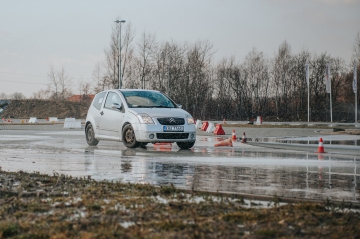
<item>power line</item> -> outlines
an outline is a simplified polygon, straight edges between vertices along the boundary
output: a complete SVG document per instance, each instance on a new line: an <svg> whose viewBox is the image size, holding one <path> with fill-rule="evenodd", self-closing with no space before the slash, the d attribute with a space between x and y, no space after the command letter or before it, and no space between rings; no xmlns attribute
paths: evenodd
<svg viewBox="0 0 360 239"><path fill-rule="evenodd" d="M48 85L45 83L41 83L27 82L18 81L8 80L1 80L0 78L0 81L5 82L21 83L28 84L33 84L44 85Z"/></svg>
<svg viewBox="0 0 360 239"><path fill-rule="evenodd" d="M21 74L17 73L5 72L0 71L0 73L8 74L17 75L26 76L35 77L48 78L48 76L41 76L35 75ZM85 78L81 77L83 78L71 78L74 79L92 79L90 78Z"/></svg>
<svg viewBox="0 0 360 239"><path fill-rule="evenodd" d="M40 76L34 75L20 74L16 73L4 72L0 71L0 73L10 74L15 75L29 76L36 77L41 77L45 78L48 76Z"/></svg>

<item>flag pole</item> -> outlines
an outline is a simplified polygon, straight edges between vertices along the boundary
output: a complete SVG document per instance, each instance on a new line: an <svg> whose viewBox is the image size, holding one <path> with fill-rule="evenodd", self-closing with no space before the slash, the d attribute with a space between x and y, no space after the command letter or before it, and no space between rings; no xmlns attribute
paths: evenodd
<svg viewBox="0 0 360 239"><path fill-rule="evenodd" d="M330 88L330 108L331 120L331 124L333 121L332 106L332 86L331 82L330 67L330 63L328 66L328 73Z"/></svg>
<svg viewBox="0 0 360 239"><path fill-rule="evenodd" d="M333 122L332 113L332 100L331 83L330 66L330 65L328 62L326 65L325 76L326 92L330 94L330 112L331 122Z"/></svg>
<svg viewBox="0 0 360 239"><path fill-rule="evenodd" d="M308 103L307 101L308 105L308 122L309 124L310 117L309 104L310 106L309 102L310 98L309 81L309 64L305 64L306 76L307 83L308 89Z"/></svg>
<svg viewBox="0 0 360 239"><path fill-rule="evenodd" d="M355 62L354 65L354 75L353 86L353 90L355 94L355 125L357 122L357 98L358 100L357 93L357 62Z"/></svg>

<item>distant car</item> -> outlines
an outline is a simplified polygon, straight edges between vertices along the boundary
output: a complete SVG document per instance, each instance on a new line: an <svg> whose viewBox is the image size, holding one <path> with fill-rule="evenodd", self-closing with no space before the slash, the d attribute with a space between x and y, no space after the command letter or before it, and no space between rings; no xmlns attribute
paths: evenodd
<svg viewBox="0 0 360 239"><path fill-rule="evenodd" d="M181 149L189 149L195 144L196 136L196 130L193 117L173 101L165 95L158 91L134 89L116 89L100 92L95 96L89 108L86 120L85 130L86 140L89 145L94 146L98 144L99 140L109 140L122 141L125 146L129 148L144 147L149 143L170 142L176 142Z"/></svg>

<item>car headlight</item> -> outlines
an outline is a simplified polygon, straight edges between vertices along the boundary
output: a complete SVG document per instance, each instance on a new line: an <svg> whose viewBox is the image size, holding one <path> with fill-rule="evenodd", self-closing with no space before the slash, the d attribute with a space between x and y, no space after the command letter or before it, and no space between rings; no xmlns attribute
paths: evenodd
<svg viewBox="0 0 360 239"><path fill-rule="evenodd" d="M154 122L151 117L147 114L143 113L139 114L137 116L139 119L141 123L146 124L154 124Z"/></svg>
<svg viewBox="0 0 360 239"><path fill-rule="evenodd" d="M186 115L188 124L195 124L194 119L190 116L192 115Z"/></svg>

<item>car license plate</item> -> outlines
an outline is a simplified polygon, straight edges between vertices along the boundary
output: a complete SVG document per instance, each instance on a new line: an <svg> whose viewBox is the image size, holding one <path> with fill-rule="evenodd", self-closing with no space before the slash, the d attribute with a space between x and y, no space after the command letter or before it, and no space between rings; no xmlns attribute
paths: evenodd
<svg viewBox="0 0 360 239"><path fill-rule="evenodd" d="M163 126L163 131L166 132L183 132L184 130L184 126Z"/></svg>

